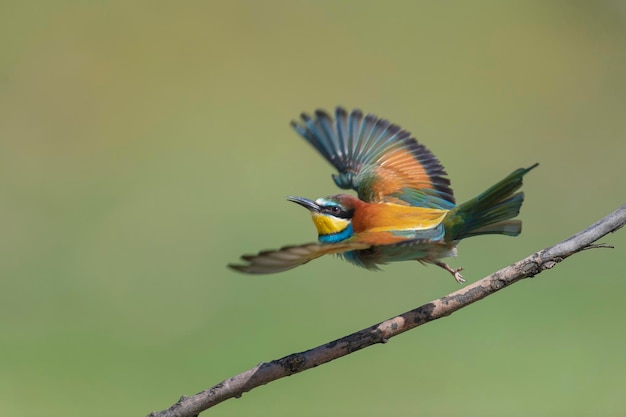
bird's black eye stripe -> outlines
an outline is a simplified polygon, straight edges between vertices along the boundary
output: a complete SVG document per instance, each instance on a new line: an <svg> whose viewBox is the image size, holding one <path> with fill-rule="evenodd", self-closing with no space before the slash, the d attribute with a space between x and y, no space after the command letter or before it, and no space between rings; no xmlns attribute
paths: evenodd
<svg viewBox="0 0 626 417"><path fill-rule="evenodd" d="M349 210L347 211L342 209L341 207L332 205L334 206L326 206L321 208L321 211L325 213L331 214L332 216L345 219L349 219L353 217L354 210Z"/></svg>

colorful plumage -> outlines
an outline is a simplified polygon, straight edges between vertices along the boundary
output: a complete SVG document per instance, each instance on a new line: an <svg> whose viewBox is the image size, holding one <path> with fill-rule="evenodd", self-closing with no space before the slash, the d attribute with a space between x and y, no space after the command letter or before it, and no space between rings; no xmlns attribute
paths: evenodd
<svg viewBox="0 0 626 417"><path fill-rule="evenodd" d="M521 221L512 219L518 215L525 195L517 191L522 185L522 177L537 165L518 169L483 193L461 205L456 205L446 172L435 156L402 128L376 116L356 110L349 112L338 106L334 118L319 109L312 118L302 113L300 122L292 122L293 128L339 171L331 176L338 187L355 190L358 196L339 194L312 201L301 197L286 198L308 209L318 232L318 242L293 246L242 256L246 264L229 266L238 271L255 274L275 273L291 269L326 254L337 254L353 264L372 270L385 263L411 260L438 265L451 273L459 283L464 281L459 272L463 268L453 269L439 259L455 255L457 245L461 239L482 234L499 234L516 237L521 231Z"/></svg>

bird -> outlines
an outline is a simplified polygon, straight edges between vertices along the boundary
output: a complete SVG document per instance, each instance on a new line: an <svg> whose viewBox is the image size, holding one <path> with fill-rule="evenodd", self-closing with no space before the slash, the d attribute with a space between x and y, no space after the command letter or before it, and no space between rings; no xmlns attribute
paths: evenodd
<svg viewBox="0 0 626 417"><path fill-rule="evenodd" d="M317 242L285 246L279 249L262 251L257 254L240 256L242 263L228 265L231 269L248 274L268 274L290 270L322 256L334 254L357 266L372 270L379 270L381 265L401 261L417 261L423 264L432 264L447 270L459 284L466 281L460 273L464 268L453 268L440 259L456 256L458 242L469 237L492 234L517 237L521 232L521 220L513 220L519 213L525 195L519 190L524 176L539 164L517 169L500 181L469 201L457 205L446 171L435 155L403 128L373 114L365 114L359 109L348 111L342 107L337 107L332 116L323 110L316 110L312 116L302 112L299 121L292 121L290 126L338 171L331 177L339 188L356 191L356 196L345 193L314 199L292 196L286 199L308 209L318 234Z"/></svg>

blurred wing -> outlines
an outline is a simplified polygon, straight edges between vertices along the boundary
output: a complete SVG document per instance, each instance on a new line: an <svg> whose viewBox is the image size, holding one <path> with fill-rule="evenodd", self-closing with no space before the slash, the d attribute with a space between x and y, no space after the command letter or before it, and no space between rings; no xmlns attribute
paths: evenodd
<svg viewBox="0 0 626 417"><path fill-rule="evenodd" d="M322 110L316 110L314 118L302 113L302 123L292 122L292 126L302 136L340 172L332 177L340 188L357 190L360 199L369 202L389 202L406 205L443 209L451 209L456 205L446 172L438 160L427 148L420 144L406 131L384 119L369 114L364 116L360 110L354 110L348 114L345 109L337 107L334 119Z"/></svg>
<svg viewBox="0 0 626 417"><path fill-rule="evenodd" d="M359 233L354 240L366 244L371 243L372 247L364 251L348 252L342 255L346 260L362 267L372 270L378 270L380 265L392 262L413 260L426 258L433 254L436 258L444 247L444 255L449 255L443 240L444 232L443 224L440 225L430 229L422 230L371 231Z"/></svg>
<svg viewBox="0 0 626 417"><path fill-rule="evenodd" d="M244 265L238 265L230 264L229 267L241 272L253 274L265 274L281 272L294 268L326 254L337 254L353 250L364 249L368 248L370 244L354 242L342 242L333 244L326 244L312 243L300 245L287 246L277 250L271 250L263 251L256 255L243 255L241 258L248 263Z"/></svg>

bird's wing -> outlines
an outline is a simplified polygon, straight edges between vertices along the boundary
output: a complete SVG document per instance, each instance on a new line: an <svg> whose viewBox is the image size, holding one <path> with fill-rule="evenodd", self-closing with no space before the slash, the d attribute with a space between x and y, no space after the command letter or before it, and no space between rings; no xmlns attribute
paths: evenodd
<svg viewBox="0 0 626 417"><path fill-rule="evenodd" d="M302 136L340 172L333 175L334 182L341 188L357 190L360 199L369 202L390 202L398 204L444 209L451 209L456 205L446 172L438 160L428 149L413 138L410 133L384 119L369 114L364 116L360 110L354 110L349 113L343 108L337 107L334 119L324 111L318 109L312 117L302 113L300 122L292 122L292 126Z"/></svg>
<svg viewBox="0 0 626 417"><path fill-rule="evenodd" d="M277 250L271 250L263 251L255 255L244 255L240 258L248 263L243 265L230 264L229 267L241 272L253 274L265 274L281 272L294 268L326 254L337 254L353 250L365 249L369 248L371 244L356 242L338 242L340 243L329 244L311 243L300 245L286 246Z"/></svg>

